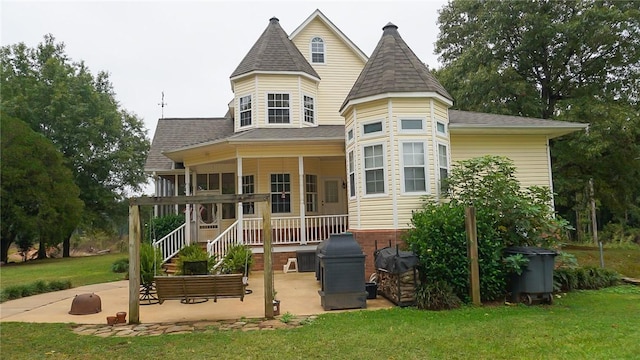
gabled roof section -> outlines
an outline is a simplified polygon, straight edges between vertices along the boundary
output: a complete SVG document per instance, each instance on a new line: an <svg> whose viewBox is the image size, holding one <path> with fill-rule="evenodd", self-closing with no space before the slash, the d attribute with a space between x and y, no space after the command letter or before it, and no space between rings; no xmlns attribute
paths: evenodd
<svg viewBox="0 0 640 360"><path fill-rule="evenodd" d="M506 115L501 115L467 111L453 110L449 110L449 129L458 133L475 133L479 132L490 133L498 133L501 131L520 131L524 133L531 133L543 131L554 137L559 136L588 128L588 124L574 122L553 120L525 117Z"/></svg>
<svg viewBox="0 0 640 360"><path fill-rule="evenodd" d="M361 58L363 62L366 62L368 59L367 55L354 43L317 8L304 22L293 31L289 37L292 40L310 23L316 18L323 22L326 26L344 42L357 56Z"/></svg>
<svg viewBox="0 0 640 360"><path fill-rule="evenodd" d="M302 140L307 141L322 140L320 141L335 140L344 141L345 134L344 129L344 125L320 125L316 127L290 128L267 128L253 129L236 134L227 139L231 143L235 142L254 141L275 141L279 142L290 141L298 141Z"/></svg>
<svg viewBox="0 0 640 360"><path fill-rule="evenodd" d="M307 61L298 48L294 45L280 25L278 19L274 17L270 19L269 24L262 34L235 70L231 75L231 79L253 72L284 72L305 73L320 80L320 77L314 69Z"/></svg>
<svg viewBox="0 0 640 360"><path fill-rule="evenodd" d="M233 119L224 117L226 118L167 118L158 120L152 144L145 163L145 171L148 172L170 170L173 168L173 163L170 159L163 155L164 152L191 145L228 137L234 133Z"/></svg>
<svg viewBox="0 0 640 360"><path fill-rule="evenodd" d="M429 71L424 63L418 58L401 37L395 24L389 23L383 29L383 35L340 109L341 110L352 100L388 93L435 93L452 102L452 97Z"/></svg>

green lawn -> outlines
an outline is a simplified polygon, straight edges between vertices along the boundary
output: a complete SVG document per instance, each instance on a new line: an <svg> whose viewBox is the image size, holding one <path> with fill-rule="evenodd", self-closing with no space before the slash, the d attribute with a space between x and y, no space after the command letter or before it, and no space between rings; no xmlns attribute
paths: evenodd
<svg viewBox="0 0 640 360"><path fill-rule="evenodd" d="M604 263L606 268L612 269L625 276L636 278L640 278L640 246L630 246L626 248L605 247L603 252L604 258ZM590 265L600 267L600 259L599 250L597 247L581 245L567 245L563 250L571 254L575 255L580 266Z"/></svg>
<svg viewBox="0 0 640 360"><path fill-rule="evenodd" d="M640 288L628 285L596 291L579 291L567 294L550 306L490 306L478 308L467 307L459 310L436 312L397 308L387 310L324 314L313 323L296 329L252 332L213 330L199 333L123 338L75 335L68 324L1 323L1 338L2 358L21 359L45 358L58 359L202 359L218 357L228 359L529 359L637 359L640 352Z"/></svg>
<svg viewBox="0 0 640 360"><path fill-rule="evenodd" d="M112 254L78 257L37 260L29 261L25 263L12 263L0 267L0 289L4 289L6 286L30 283L40 280L48 281L57 280L70 280L73 287L85 285L115 281L124 279L124 274L120 273L112 273L111 266L115 260L129 257L125 252L118 254Z"/></svg>

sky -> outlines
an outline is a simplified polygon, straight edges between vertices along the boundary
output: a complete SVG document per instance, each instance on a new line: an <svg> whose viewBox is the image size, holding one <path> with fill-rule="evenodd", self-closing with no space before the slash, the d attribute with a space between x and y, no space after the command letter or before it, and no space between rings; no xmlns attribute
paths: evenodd
<svg viewBox="0 0 640 360"><path fill-rule="evenodd" d="M101 71L108 72L118 101L122 107L143 119L151 140L158 120L162 115L162 95L164 91L164 117L218 117L224 115L233 97L229 77L267 26L270 18L274 16L278 18L283 29L290 34L318 8L369 57L383 33L381 28L389 22L394 23L403 38L421 60L431 68L440 68L434 50L434 44L438 36L437 15L447 1L424 1L418 2L396 1L379 2L313 1L279 2L269 1L70 1L14 1L0 0L0 43L4 46L22 42L33 48L49 33L66 46L66 54L74 61L84 61L94 75Z"/></svg>

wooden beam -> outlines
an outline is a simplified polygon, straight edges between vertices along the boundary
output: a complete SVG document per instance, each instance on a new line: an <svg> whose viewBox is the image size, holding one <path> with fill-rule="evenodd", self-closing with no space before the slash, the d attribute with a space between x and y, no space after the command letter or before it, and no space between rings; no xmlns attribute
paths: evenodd
<svg viewBox="0 0 640 360"><path fill-rule="evenodd" d="M465 227L468 243L468 252L470 271L470 295L474 305L481 305L479 273L478 254L477 234L476 215L474 206L465 207Z"/></svg>
<svg viewBox="0 0 640 360"><path fill-rule="evenodd" d="M129 198L129 205L172 205L191 204L214 203L227 203L250 202L262 202L270 200L270 194L225 194L223 195L205 195L183 196L155 197L145 197Z"/></svg>
<svg viewBox="0 0 640 360"><path fill-rule="evenodd" d="M129 324L140 324L139 315L140 278L140 250L141 228L139 206L135 205L129 206Z"/></svg>
<svg viewBox="0 0 640 360"><path fill-rule="evenodd" d="M264 261L264 288L265 310L265 318L270 319L274 318L274 307L273 303L274 297L274 288L272 262L272 240L271 217L271 202L269 201L263 203L263 241L264 255L263 253Z"/></svg>

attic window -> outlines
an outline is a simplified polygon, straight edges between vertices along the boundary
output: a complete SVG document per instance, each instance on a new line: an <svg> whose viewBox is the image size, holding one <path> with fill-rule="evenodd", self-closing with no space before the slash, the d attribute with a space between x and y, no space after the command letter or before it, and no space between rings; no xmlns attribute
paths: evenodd
<svg viewBox="0 0 640 360"><path fill-rule="evenodd" d="M325 63L325 48L323 39L319 37L314 37L311 41L311 57L312 63Z"/></svg>

